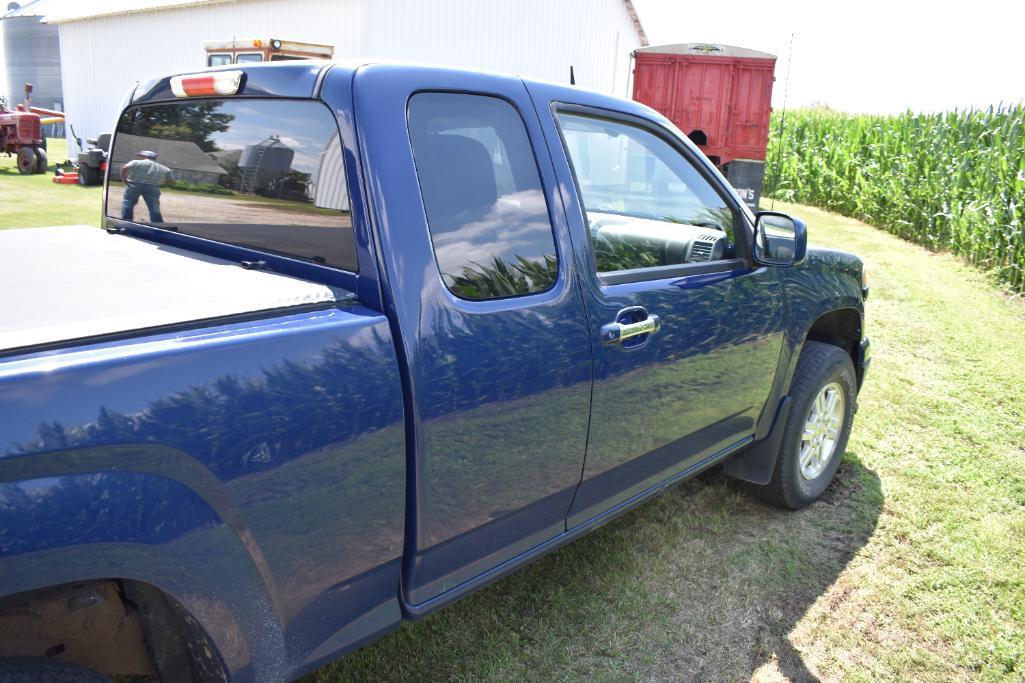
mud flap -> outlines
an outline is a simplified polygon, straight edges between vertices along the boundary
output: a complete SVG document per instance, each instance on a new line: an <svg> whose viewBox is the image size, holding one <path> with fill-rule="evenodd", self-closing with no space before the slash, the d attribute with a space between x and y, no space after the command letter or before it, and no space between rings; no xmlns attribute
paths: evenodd
<svg viewBox="0 0 1025 683"><path fill-rule="evenodd" d="M771 430L765 437L726 461L723 466L724 473L734 478L760 485L767 484L771 480L787 421L792 399L786 395L779 404Z"/></svg>

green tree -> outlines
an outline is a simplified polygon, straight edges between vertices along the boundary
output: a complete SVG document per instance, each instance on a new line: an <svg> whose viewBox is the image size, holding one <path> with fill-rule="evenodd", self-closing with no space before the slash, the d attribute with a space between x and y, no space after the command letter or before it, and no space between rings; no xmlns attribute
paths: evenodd
<svg viewBox="0 0 1025 683"><path fill-rule="evenodd" d="M228 131L231 122L235 119L234 115L219 112L222 102L189 102L136 108L127 113L119 127L119 131L140 136L174 140L194 141L203 151L210 153L219 149L212 136L216 133Z"/></svg>

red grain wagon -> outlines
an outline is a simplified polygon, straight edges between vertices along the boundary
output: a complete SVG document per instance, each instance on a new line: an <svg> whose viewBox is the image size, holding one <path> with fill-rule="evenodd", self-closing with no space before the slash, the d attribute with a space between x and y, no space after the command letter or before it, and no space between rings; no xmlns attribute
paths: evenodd
<svg viewBox="0 0 1025 683"><path fill-rule="evenodd" d="M756 204L760 192L768 139L772 89L776 56L740 47L703 43L689 43L640 48L634 52L633 98L659 111L690 137L715 164L721 167L747 202ZM746 180L746 185L742 187L733 179ZM755 175L758 187L750 187Z"/></svg>

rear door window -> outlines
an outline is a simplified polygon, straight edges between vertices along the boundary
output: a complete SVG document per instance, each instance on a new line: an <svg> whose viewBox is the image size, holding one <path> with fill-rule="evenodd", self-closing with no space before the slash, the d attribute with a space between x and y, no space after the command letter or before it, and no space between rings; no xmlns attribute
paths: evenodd
<svg viewBox="0 0 1025 683"><path fill-rule="evenodd" d="M527 131L517 110L504 99L482 95L424 92L411 97L408 112L409 133L430 234L441 276L451 292L465 299L492 299L524 295L547 290L555 283L558 269L555 243L546 200Z"/></svg>
<svg viewBox="0 0 1025 683"><path fill-rule="evenodd" d="M357 263L341 144L336 121L327 106L315 101L249 100L198 100L136 106L125 111L118 124L110 161L107 217L126 220L240 246L295 257L355 272Z"/></svg>

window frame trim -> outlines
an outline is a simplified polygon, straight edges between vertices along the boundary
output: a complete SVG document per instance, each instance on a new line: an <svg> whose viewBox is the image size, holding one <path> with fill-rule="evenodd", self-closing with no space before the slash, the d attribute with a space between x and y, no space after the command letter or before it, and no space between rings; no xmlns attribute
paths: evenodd
<svg viewBox="0 0 1025 683"><path fill-rule="evenodd" d="M736 199L706 165L707 161L700 158L667 128L648 118L617 110L556 100L552 100L548 106L559 137L561 149L572 175L575 195L586 234L587 260L591 267L589 276L602 286L662 280L719 272L730 272L752 267L752 227L747 213ZM689 163L731 210L734 216L734 236L740 252L736 258L700 263L676 264L598 273L593 244L590 237L586 209L575 164L569 150L559 114L567 114L613 122L643 130L661 139Z"/></svg>
<svg viewBox="0 0 1025 683"><path fill-rule="evenodd" d="M213 52L207 54L207 67L213 67L228 66L232 64L233 56L230 52ZM228 57L228 62L224 64L220 64L216 65L212 64L211 62L214 57Z"/></svg>
<svg viewBox="0 0 1025 683"><path fill-rule="evenodd" d="M460 88L426 87L412 90L407 97L405 109L406 135L415 176L429 244L439 279L446 293L456 301L469 305L516 301L529 297L549 295L559 287L566 279L564 260L558 237L552 199L544 182L544 177L538 157L537 146L531 136L526 118L518 105L507 96L496 92L470 90ZM416 155L410 127L410 109L413 99L420 94L447 94L464 95L497 99L509 105L519 118L528 144L542 195L545 200L547 216L556 258L556 276L552 283L545 289L507 296L476 299L463 297L452 290L446 281L435 247L423 194L423 186L420 180L420 171L416 163Z"/></svg>
<svg viewBox="0 0 1025 683"><path fill-rule="evenodd" d="M265 61L264 56L265 56L263 51L239 51L233 53L232 60L232 64L249 64L262 63ZM252 55L256 55L262 58L259 60L244 60L240 61L237 59L241 56L249 56Z"/></svg>

